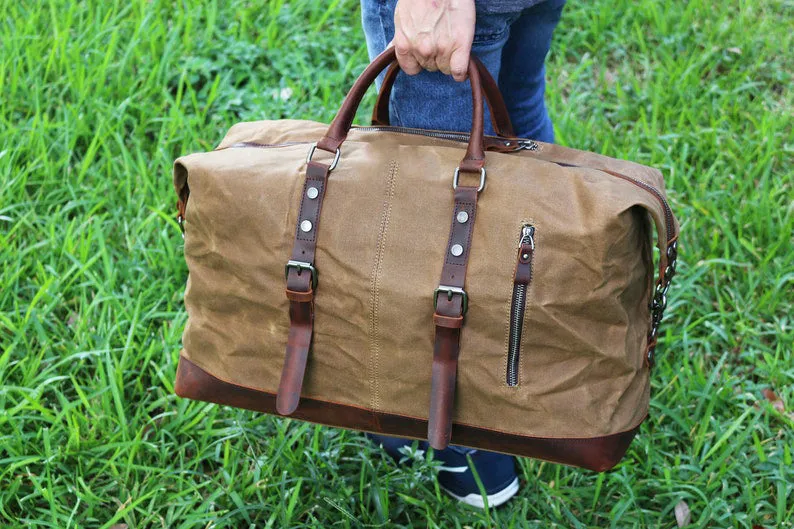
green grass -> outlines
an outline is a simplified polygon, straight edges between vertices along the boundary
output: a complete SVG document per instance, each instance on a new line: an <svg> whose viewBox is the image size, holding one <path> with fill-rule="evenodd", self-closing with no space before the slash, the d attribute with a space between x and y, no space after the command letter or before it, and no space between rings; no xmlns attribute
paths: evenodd
<svg viewBox="0 0 794 529"><path fill-rule="evenodd" d="M675 527L674 506L684 500L691 510L691 527L791 527L794 516L794 329L794 134L793 130L794 6L789 0L667 2L662 0L570 2L549 59L549 103L561 143L663 168L682 229L680 273L672 291L653 387L652 412L624 461L612 472L600 474L529 460L520 461L522 492L505 508L481 512L455 504L437 489L427 460L400 469L371 448L359 435L176 398L171 391L185 314L181 299L186 272L174 212L169 166L179 154L210 149L235 121L265 118L304 118L328 121L367 58L355 1L86 2L0 0L0 511L0 527L104 528L313 527ZM780 413L762 397L770 387L788 406Z"/></svg>

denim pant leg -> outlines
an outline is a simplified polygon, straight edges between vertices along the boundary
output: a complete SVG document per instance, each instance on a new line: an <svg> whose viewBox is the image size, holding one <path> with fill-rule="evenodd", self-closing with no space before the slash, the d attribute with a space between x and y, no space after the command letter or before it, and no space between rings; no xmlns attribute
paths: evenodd
<svg viewBox="0 0 794 529"><path fill-rule="evenodd" d="M459 131L471 131L472 109L472 95L469 81L459 83L443 73L423 71L415 76L399 75L395 83L390 100L390 120L393 125L429 129ZM510 24L518 18L520 13L478 14L472 52L478 56L495 79L499 77L503 48L510 34ZM362 18L370 59L381 53L394 36L394 10L397 0L361 0ZM486 112L485 134L494 134L489 117ZM382 75L377 82L379 89Z"/></svg>
<svg viewBox="0 0 794 529"><path fill-rule="evenodd" d="M550 143L554 143L554 130L544 102L545 86L545 59L551 45L553 31L560 19L566 0L548 0L523 11L520 16L512 24L509 38L503 49L498 83L505 100L516 134L520 137L529 138Z"/></svg>

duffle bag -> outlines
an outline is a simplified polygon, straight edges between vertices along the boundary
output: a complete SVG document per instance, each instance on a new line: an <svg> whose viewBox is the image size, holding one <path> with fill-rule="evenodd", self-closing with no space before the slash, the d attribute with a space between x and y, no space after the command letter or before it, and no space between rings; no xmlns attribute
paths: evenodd
<svg viewBox="0 0 794 529"><path fill-rule="evenodd" d="M663 177L657 169L596 154L514 137L505 106L494 80L474 58L468 68L474 110L470 133L392 127L388 123L388 95L397 70L393 48L378 56L357 79L330 125L304 120L259 121L234 124L216 150L179 157L173 169L189 275L184 300L188 315L174 388L179 396L339 427L427 440L437 450L451 443L599 470L611 469L623 456L649 410L650 376L659 327L675 265L679 227L667 201ZM389 66L370 126L352 126L353 118L367 88ZM496 136L484 136L484 99L488 104ZM654 266L653 236L661 252Z"/></svg>

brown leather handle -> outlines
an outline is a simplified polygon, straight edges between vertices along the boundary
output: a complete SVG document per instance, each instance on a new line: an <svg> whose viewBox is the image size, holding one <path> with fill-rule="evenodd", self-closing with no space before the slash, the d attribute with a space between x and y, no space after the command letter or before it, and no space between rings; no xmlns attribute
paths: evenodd
<svg viewBox="0 0 794 529"><path fill-rule="evenodd" d="M341 107L325 135L317 144L317 148L334 154L344 141L351 127L356 112L367 89L375 80L380 72L388 66L396 61L395 49L391 46L375 58L365 69L355 82L345 98ZM484 110L482 85L479 71L474 60L470 60L468 67L468 73L471 84L472 92L473 112L471 133L466 153L459 166L460 171L479 173L484 165Z"/></svg>
<svg viewBox="0 0 794 529"><path fill-rule="evenodd" d="M496 82L480 59L473 55L471 57L479 71L485 97L489 105L491 122L495 133L499 136L507 138L515 138L514 131L505 102ZM397 75L400 71L398 63L393 63L385 75L372 116L372 125L379 126L390 126L389 107L389 100Z"/></svg>

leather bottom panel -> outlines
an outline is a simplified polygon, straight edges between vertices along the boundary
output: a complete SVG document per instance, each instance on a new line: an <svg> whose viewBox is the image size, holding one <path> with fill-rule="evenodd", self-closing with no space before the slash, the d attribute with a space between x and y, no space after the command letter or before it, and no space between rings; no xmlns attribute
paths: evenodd
<svg viewBox="0 0 794 529"><path fill-rule="evenodd" d="M609 470L619 462L639 429L639 425L632 430L607 436L591 438L545 438L522 436L453 422L452 435L452 444L528 457L599 471ZM310 398L301 397L299 407L288 417L297 419L337 427L419 439L425 439L427 434L427 421L422 419L372 411L367 409ZM277 415L276 408L276 395L223 381L213 376L182 356L179 361L175 386L175 393L182 397Z"/></svg>

